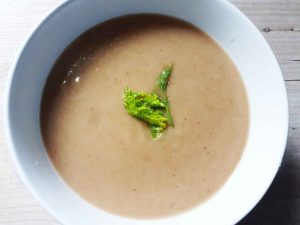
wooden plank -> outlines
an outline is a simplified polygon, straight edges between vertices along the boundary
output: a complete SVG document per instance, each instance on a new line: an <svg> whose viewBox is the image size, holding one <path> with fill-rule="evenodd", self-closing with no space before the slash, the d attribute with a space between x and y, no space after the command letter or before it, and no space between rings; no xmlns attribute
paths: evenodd
<svg viewBox="0 0 300 225"><path fill-rule="evenodd" d="M290 125L285 156L281 167L270 189L260 202L238 225L295 225L300 224L300 180L299 176L300 168L300 91L300 12L300 0L232 0L232 2L246 14L255 24L265 37L271 46L280 64L284 76L288 94L290 117Z"/></svg>
<svg viewBox="0 0 300 225"><path fill-rule="evenodd" d="M3 107L0 107L0 163L1 167L0 172L0 225L60 225L51 215L49 215L33 197L24 185L15 169L8 151L3 130ZM0 40L0 105L3 106L4 97L3 95L6 83L7 75L15 55L21 44L41 18L60 1L56 0L43 1L35 0L15 0L17 1L2 0L0 3L0 32L1 30Z"/></svg>
<svg viewBox="0 0 300 225"><path fill-rule="evenodd" d="M243 11L262 32L274 51L279 61L286 80L300 80L300 4L300 0L246 0L232 0L231 2Z"/></svg>

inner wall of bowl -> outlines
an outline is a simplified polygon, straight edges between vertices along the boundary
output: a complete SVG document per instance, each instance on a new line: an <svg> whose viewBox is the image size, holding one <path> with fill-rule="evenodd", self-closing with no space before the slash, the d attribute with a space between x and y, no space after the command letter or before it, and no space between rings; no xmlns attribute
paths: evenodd
<svg viewBox="0 0 300 225"><path fill-rule="evenodd" d="M142 224L139 220L121 218L102 211L95 208L76 195L59 177L52 166L42 142L39 121L40 104L43 88L50 70L57 58L69 43L82 33L102 21L118 16L136 13L155 13L173 16L183 19L197 26L206 32L220 44L234 61L240 72L248 93L250 110L250 128L248 142L242 159L234 173L224 187L207 202L189 212L172 217L154 221L150 220L142 223L169 224L196 224L199 219L205 224L234 224L251 209L261 197L272 180L280 163L286 138L284 134L287 128L287 110L285 89L283 85L281 72L273 55L263 38L253 26L241 13L228 3L224 1L174 0L135 0L125 1L113 0L109 1L101 0L78 0L68 2L62 5L43 22L29 40L20 56L15 68L9 93L8 120L11 137L11 142L18 169L26 183L36 196L53 215L66 224Z"/></svg>

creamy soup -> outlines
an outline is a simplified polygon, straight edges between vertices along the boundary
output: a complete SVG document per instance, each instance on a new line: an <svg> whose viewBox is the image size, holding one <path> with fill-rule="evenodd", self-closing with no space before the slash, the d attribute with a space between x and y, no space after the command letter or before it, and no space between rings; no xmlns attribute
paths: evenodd
<svg viewBox="0 0 300 225"><path fill-rule="evenodd" d="M71 188L90 203L104 210L127 217L146 218L162 217L178 213L196 206L206 200L222 187L233 172L241 157L247 138L249 118L246 92L237 69L221 47L202 31L187 23L173 18L155 15L134 15L111 20L101 24L84 33L67 48L55 63L45 87L41 110L41 129L47 151L57 171ZM167 128L166 132L156 140L152 139L147 125L129 115L122 104L122 96L126 86L138 91L151 92L158 76L164 66L174 62L174 68L168 88L168 94L175 126Z"/></svg>

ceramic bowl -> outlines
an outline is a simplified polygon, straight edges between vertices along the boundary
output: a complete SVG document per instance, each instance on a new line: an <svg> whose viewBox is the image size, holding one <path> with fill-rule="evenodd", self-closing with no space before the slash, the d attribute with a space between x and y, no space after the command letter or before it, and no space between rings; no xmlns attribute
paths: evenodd
<svg viewBox="0 0 300 225"><path fill-rule="evenodd" d="M5 104L5 124L8 141L15 164L21 176L29 189L48 211L64 224L69 225L127 225L200 225L229 225L237 223L243 217L257 204L269 187L280 165L285 148L288 128L288 113L287 96L281 71L272 51L263 37L254 25L236 8L229 2L221 0L110 0L78 0L64 2L44 18L40 24L36 27L21 49L13 66L10 75ZM124 15L138 13L152 13L168 15L179 18L191 23L200 28L216 41L227 53L233 61L240 72L248 95L250 114L250 122L249 135L243 156L236 169L224 186L207 201L188 211L174 216L158 219L149 219L145 220L126 218L106 212L93 206L81 198L66 185L54 169L48 156L41 137L39 117L41 97L48 74L57 58L72 41L86 30L108 19Z"/></svg>

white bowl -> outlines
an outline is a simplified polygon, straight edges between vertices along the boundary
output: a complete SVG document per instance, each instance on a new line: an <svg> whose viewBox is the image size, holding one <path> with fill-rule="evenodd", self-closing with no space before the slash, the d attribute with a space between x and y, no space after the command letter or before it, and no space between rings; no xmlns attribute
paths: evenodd
<svg viewBox="0 0 300 225"><path fill-rule="evenodd" d="M76 0L63 3L47 16L32 33L21 50L11 72L5 107L5 121L7 137L15 164L22 178L32 192L48 211L64 224L77 225L81 224L88 225L124 225L128 224L135 225L180 225L227 225L236 223L250 211L262 197L271 183L280 165L284 151L286 142L288 125L288 109L286 92L282 75L277 62L268 44L253 24L237 9L227 1L217 0L109 0ZM212 197L204 203L193 209L175 216L160 219L146 220L130 219L111 214L93 206L81 198L67 186L55 171L47 154L41 138L39 118L41 95L49 72L59 55L72 40L91 27L110 18L133 13L155 13L169 15L180 18L197 26L206 32L222 46L234 62L240 72L248 94L250 113L250 124L249 137L241 160L233 174L223 187Z"/></svg>

